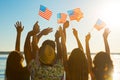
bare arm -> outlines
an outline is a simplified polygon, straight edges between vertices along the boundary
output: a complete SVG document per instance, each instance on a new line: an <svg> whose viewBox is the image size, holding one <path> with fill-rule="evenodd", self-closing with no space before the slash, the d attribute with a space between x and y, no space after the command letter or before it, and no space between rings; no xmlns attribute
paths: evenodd
<svg viewBox="0 0 120 80"><path fill-rule="evenodd" d="M78 33L76 29L74 28L73 27L73 32L74 36L76 39L78 46L78 47L84 51L83 48L83 47L78 37Z"/></svg>
<svg viewBox="0 0 120 80"><path fill-rule="evenodd" d="M67 54L66 41L66 30L69 26L69 21L66 21L63 25L63 30L61 26L59 29L61 37L61 40L62 52L63 57L62 55L63 58L63 61L64 67L67 73L68 71L67 65L68 67L67 62Z"/></svg>
<svg viewBox="0 0 120 80"><path fill-rule="evenodd" d="M43 35L47 35L51 32L52 32L53 29L48 27L48 28L42 30L37 36L38 42Z"/></svg>
<svg viewBox="0 0 120 80"><path fill-rule="evenodd" d="M88 66L91 78L91 80L95 80L94 74L92 70L92 59L90 54L89 41L91 36L90 33L88 33L85 40L86 44L86 53L88 62Z"/></svg>
<svg viewBox="0 0 120 80"><path fill-rule="evenodd" d="M28 32L25 42L24 47L24 52L27 65L28 63L29 65L29 63L32 59L32 55L31 44L30 40L32 35L31 34L32 30L31 32Z"/></svg>
<svg viewBox="0 0 120 80"><path fill-rule="evenodd" d="M55 40L57 44L57 56L60 60L61 59L63 58L62 51L62 45L59 40L59 39L61 35L62 32L64 34L64 38L66 42L66 28L70 27L69 26L69 21L66 21L63 25L63 31L61 26L60 26L58 31L56 31L55 36Z"/></svg>
<svg viewBox="0 0 120 80"><path fill-rule="evenodd" d="M63 63L66 74L66 80L70 80L70 76L68 67L67 58L67 54L66 41L64 33L61 27L60 30L61 39L62 51Z"/></svg>
<svg viewBox="0 0 120 80"><path fill-rule="evenodd" d="M62 53L63 57L62 55L63 59L63 64L66 71L67 69L67 55L66 42L65 36L63 31L61 27L59 29L61 37L61 41L62 49Z"/></svg>
<svg viewBox="0 0 120 80"><path fill-rule="evenodd" d="M29 63L33 58L32 53L31 37L37 34L38 32L39 34L39 29L38 28L33 28L33 30L28 32L25 42L24 46L24 50L25 58L28 65ZM36 22L34 26L35 27L36 24L38 24L38 22Z"/></svg>
<svg viewBox="0 0 120 80"><path fill-rule="evenodd" d="M38 52L39 49L38 44L37 40L38 42L37 37L37 35L33 35L32 40L31 49L32 47L32 54L31 54L33 59L37 58L36 57L36 53Z"/></svg>
<svg viewBox="0 0 120 80"><path fill-rule="evenodd" d="M37 35L33 35L32 40L31 46L32 50L32 55L34 59L35 59L37 51L38 51L38 47L37 43L38 45L38 40ZM39 27L38 22L37 20L33 27L33 30L39 33L40 31L40 25Z"/></svg>
<svg viewBox="0 0 120 80"><path fill-rule="evenodd" d="M14 25L16 29L17 33L16 42L15 46L15 50L20 51L20 44L21 34L22 30L23 32L24 26L22 26L21 22L19 22L17 21L15 25Z"/></svg>
<svg viewBox="0 0 120 80"><path fill-rule="evenodd" d="M65 38L66 41L66 28L70 27L69 26L69 21L66 21L63 25L63 31Z"/></svg>
<svg viewBox="0 0 120 80"><path fill-rule="evenodd" d="M32 43L32 54L34 59L36 56L36 54L39 48L38 43L40 39L43 35L48 35L51 31L52 33L52 28L48 28L44 29L36 35L33 36Z"/></svg>
<svg viewBox="0 0 120 80"><path fill-rule="evenodd" d="M110 55L110 51L109 46L107 39L110 32L108 28L107 27L104 31L103 35L105 47L106 53Z"/></svg>
<svg viewBox="0 0 120 80"><path fill-rule="evenodd" d="M63 54L62 58L63 56L63 61L64 67L66 74L66 80L70 80L70 77L68 67L67 58L67 54L66 41L66 28L70 27L69 26L69 21L66 21L63 25L63 31L61 27L60 29L61 40L62 50L62 56Z"/></svg>
<svg viewBox="0 0 120 80"><path fill-rule="evenodd" d="M61 44L59 40L60 36L60 32L57 30L55 34L55 39L57 47L57 58L61 60L62 60L62 49Z"/></svg>

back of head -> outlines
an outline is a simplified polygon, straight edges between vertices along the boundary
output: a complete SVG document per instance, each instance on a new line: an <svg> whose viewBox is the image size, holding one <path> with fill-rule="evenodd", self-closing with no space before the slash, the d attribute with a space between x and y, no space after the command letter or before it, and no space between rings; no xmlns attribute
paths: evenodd
<svg viewBox="0 0 120 80"><path fill-rule="evenodd" d="M55 42L51 40L47 40L43 42L42 47L40 47L39 54L39 59L41 63L48 65L52 65L54 62L56 57L55 50Z"/></svg>
<svg viewBox="0 0 120 80"><path fill-rule="evenodd" d="M70 75L71 78L69 79L74 80L88 80L88 65L87 60L85 56L83 51L79 48L75 48L71 53L68 60L68 66L70 74Z"/></svg>
<svg viewBox="0 0 120 80"><path fill-rule="evenodd" d="M112 61L110 57L111 56L106 53L101 51L102 52L97 53L97 54L94 59L93 64L94 62L94 68L93 68L95 75L97 79L98 80L104 80L104 77L105 75L110 76L113 70L113 65Z"/></svg>
<svg viewBox="0 0 120 80"><path fill-rule="evenodd" d="M23 59L23 56L21 55L22 54L16 51L11 51L13 52L9 53L6 64L6 76L9 80L9 78L13 78L13 80L16 73L17 75L17 71L19 71L22 67L21 63L21 59Z"/></svg>
<svg viewBox="0 0 120 80"><path fill-rule="evenodd" d="M55 51L55 42L51 40L46 40L42 43L42 47L47 46L45 45L50 45Z"/></svg>

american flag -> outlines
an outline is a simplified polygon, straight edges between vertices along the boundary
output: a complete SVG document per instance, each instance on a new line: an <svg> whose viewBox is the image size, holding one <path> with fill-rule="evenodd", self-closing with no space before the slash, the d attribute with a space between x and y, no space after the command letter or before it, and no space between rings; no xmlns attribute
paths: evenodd
<svg viewBox="0 0 120 80"><path fill-rule="evenodd" d="M52 15L52 11L51 11L46 7L42 5L40 5L39 14L40 16L48 20L49 20Z"/></svg>
<svg viewBox="0 0 120 80"><path fill-rule="evenodd" d="M106 26L105 22L100 19L99 18L94 26L94 28L95 28L99 31L100 30Z"/></svg>
<svg viewBox="0 0 120 80"><path fill-rule="evenodd" d="M80 9L81 8L77 8L72 10L67 11L69 16L70 20L76 20L79 21L82 17L83 19L83 14Z"/></svg>
<svg viewBox="0 0 120 80"><path fill-rule="evenodd" d="M57 23L65 23L66 22L67 14L63 13L58 13L57 16Z"/></svg>

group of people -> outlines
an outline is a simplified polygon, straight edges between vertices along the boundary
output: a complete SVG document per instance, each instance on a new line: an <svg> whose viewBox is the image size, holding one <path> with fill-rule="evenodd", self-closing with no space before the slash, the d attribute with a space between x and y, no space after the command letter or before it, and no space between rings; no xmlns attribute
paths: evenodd
<svg viewBox="0 0 120 80"><path fill-rule="evenodd" d="M91 37L90 33L87 34L85 39L86 45L86 50L84 51L81 41L80 41L78 36L78 32L74 27L73 30L73 34L76 40L78 47L73 49L69 56L70 57L68 57L66 45L66 39L67 34L66 33L66 29L69 28L69 21L66 21L61 28L61 25L58 30L57 29L55 35L55 40L49 40L49 39L44 41L41 46L38 46L38 44L40 40L41 37L47 35L52 32L52 28L48 28L41 30L40 31L40 26L38 25L38 21L33 25L33 29L27 33L26 39L24 45L24 50L23 54L20 51L20 42L21 34L24 28L24 27L21 22L16 22L15 26L17 33L15 49L15 51L10 52L7 59L6 66L5 76L5 80L89 80L89 78L91 78L91 80L113 80L112 78L113 68L113 64L110 56L110 52L109 45L107 39L109 34L109 30L107 27L104 31L103 36L105 47L105 52L103 51L98 52L92 62L91 53L90 55L89 41ZM23 66L23 61L25 57L26 65L27 66ZM90 73L90 77L89 76Z"/></svg>

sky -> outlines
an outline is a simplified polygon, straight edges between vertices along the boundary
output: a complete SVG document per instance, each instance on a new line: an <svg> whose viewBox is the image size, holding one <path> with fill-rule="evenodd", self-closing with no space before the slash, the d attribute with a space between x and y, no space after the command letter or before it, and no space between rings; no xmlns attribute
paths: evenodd
<svg viewBox="0 0 120 80"><path fill-rule="evenodd" d="M95 24L98 18L99 18L105 22L106 24L106 28L107 26L110 30L111 31L108 37L108 40L111 52L114 53L120 53L120 36L119 38L120 32L120 8L120 1L118 0L0 0L0 51L11 51L15 49L16 34L16 30L14 26L14 25L17 21L21 21L23 26L24 26L24 29L21 36L21 47L20 45L21 51L23 51L25 39L27 34L31 29L32 31L33 26L36 21L39 21L40 29L42 30L48 27L49 27L53 28L53 32L46 36L43 36L40 41L39 43L39 47L43 41L47 39L52 39L52 40L56 39L54 37L55 32L58 28L59 25L63 25L61 24L57 24L57 13L64 12L62 13L67 13L67 11L72 9L79 8L80 8L83 13L84 17L78 22L74 20L75 21L71 21L70 20L67 16L67 20L70 21L70 24L69 28L67 30L67 41L66 45L67 47L67 51L70 52L75 48L77 47L77 43L74 37L72 32L72 28L76 28L78 31L79 39L81 40L84 50L85 48L85 37L89 31L91 33L90 46L90 48L91 52L95 53L101 51L105 51L104 46L103 38L102 36L104 29L98 31L92 27L95 25ZM44 5L45 6L52 11L52 15L49 21L45 19L38 15L40 5Z"/></svg>

